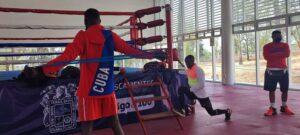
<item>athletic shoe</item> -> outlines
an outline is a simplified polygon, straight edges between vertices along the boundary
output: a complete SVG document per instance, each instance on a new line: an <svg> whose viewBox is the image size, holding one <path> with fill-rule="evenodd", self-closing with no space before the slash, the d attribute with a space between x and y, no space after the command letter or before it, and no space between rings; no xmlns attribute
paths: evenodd
<svg viewBox="0 0 300 135"><path fill-rule="evenodd" d="M264 116L272 116L277 114L276 108L269 107L269 110L268 108L267 112L264 113Z"/></svg>
<svg viewBox="0 0 300 135"><path fill-rule="evenodd" d="M230 121L231 119L232 110L231 109L227 109L227 112L225 114L225 121Z"/></svg>
<svg viewBox="0 0 300 135"><path fill-rule="evenodd" d="M281 106L280 112L281 111L283 113L290 115L294 115L294 112L287 106Z"/></svg>

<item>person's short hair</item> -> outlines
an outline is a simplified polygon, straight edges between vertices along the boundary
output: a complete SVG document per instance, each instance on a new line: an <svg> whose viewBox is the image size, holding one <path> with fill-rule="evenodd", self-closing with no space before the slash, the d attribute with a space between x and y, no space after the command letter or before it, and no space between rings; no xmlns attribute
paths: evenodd
<svg viewBox="0 0 300 135"><path fill-rule="evenodd" d="M189 55L185 57L185 60L190 60L194 62L194 58L195 59L193 55Z"/></svg>
<svg viewBox="0 0 300 135"><path fill-rule="evenodd" d="M279 30L274 30L272 33L272 35L279 34L281 34L281 31Z"/></svg>
<svg viewBox="0 0 300 135"><path fill-rule="evenodd" d="M93 8L91 8L87 9L84 13L84 16L89 20L100 20L99 10L98 12L98 10Z"/></svg>

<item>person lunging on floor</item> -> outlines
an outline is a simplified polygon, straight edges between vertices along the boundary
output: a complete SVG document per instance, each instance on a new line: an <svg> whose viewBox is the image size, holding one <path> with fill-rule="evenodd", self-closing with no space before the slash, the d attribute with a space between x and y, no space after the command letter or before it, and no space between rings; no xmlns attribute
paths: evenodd
<svg viewBox="0 0 300 135"><path fill-rule="evenodd" d="M229 121L231 118L232 109L213 109L211 102L204 88L205 84L205 77L204 72L200 67L195 64L193 55L187 55L185 59L185 63L188 69L187 70L187 74L189 87L179 87L178 91L179 95L180 105L180 110L179 110L175 112L178 113L182 115L185 115L184 108L184 102L185 94L190 100L195 101L193 100L198 100L202 107L205 108L209 115L212 116L220 115L225 114L225 121Z"/></svg>

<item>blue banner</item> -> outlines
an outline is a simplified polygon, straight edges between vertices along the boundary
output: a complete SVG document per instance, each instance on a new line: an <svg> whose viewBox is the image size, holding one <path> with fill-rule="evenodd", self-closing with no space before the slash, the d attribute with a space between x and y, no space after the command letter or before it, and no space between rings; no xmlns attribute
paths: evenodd
<svg viewBox="0 0 300 135"><path fill-rule="evenodd" d="M51 80L47 86L37 88L29 87L25 84L13 81L0 81L0 135L31 134L29 135L66 134L80 132L80 124L78 120L76 91L77 89L78 80ZM145 84L153 82L158 74L162 77L165 84L168 86L168 90L175 107L178 106L178 94L177 92L178 84L182 84L180 81L180 74L170 71L169 72L159 73L140 73L130 74L126 76L131 84ZM125 124L137 122L137 117L126 88L124 81L124 76L117 76L115 78L115 83L114 87L118 102L119 115L121 124ZM160 112L168 110L162 101L151 101L147 102L142 102L137 104L142 114L148 114ZM140 98L160 96L162 92L158 86L146 88L136 89L134 92L135 97ZM100 119L94 122L95 129L102 128L107 128L106 119Z"/></svg>

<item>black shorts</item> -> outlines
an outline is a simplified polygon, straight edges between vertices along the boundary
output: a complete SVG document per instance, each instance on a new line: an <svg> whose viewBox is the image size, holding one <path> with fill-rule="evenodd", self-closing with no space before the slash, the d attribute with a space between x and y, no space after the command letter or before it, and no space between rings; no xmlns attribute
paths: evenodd
<svg viewBox="0 0 300 135"><path fill-rule="evenodd" d="M280 90L283 92L288 91L289 87L289 75L288 71L284 70L266 70L265 73L264 90L269 91L275 91L277 87L277 83L279 83L280 87Z"/></svg>

